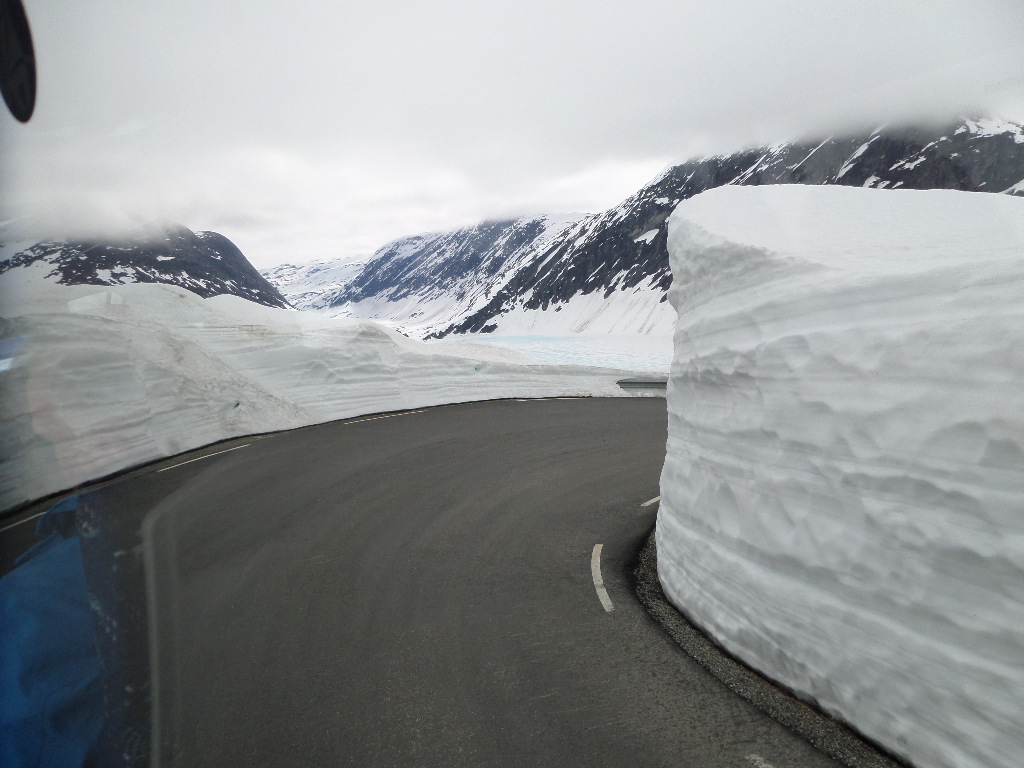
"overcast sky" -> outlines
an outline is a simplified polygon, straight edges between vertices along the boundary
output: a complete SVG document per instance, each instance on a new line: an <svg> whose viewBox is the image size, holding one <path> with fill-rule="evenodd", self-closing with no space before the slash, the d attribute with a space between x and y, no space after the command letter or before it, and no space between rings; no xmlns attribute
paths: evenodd
<svg viewBox="0 0 1024 768"><path fill-rule="evenodd" d="M36 116L25 126L3 113L2 217L54 233L126 227L164 219L226 234L259 266L366 254L399 236L527 213L599 211L619 202L669 165L703 153L731 151L753 143L915 119L936 120L968 111L1024 119L1024 2L1020 0L627 0L293 0L289 2L194 0L24 0L34 37L40 79Z"/></svg>

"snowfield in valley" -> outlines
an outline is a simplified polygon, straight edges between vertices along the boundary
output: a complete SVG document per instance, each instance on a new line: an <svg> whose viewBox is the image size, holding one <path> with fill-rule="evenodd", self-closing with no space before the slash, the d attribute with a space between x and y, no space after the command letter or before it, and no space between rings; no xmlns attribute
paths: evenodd
<svg viewBox="0 0 1024 768"><path fill-rule="evenodd" d="M630 370L647 374L664 382L670 368L672 355L672 336L656 335L647 336L625 335L583 335L577 334L554 336L532 335L468 334L457 336L453 335L430 343L439 345L442 350L449 344L477 343L515 351L536 362L605 367Z"/></svg>
<svg viewBox="0 0 1024 768"><path fill-rule="evenodd" d="M0 299L4 312L2 428L5 455L0 470L0 510L128 467L238 435L292 428L362 414L492 398L589 395L626 395L615 382L631 372L535 363L512 351L475 343L427 345L369 321L326 318L316 313L270 308L228 294L207 299L170 285L64 286L45 279L50 267L39 264L12 270L0 277Z"/></svg>
<svg viewBox="0 0 1024 768"><path fill-rule="evenodd" d="M980 193L797 186L729 187L712 190L680 204L671 218L669 244L674 281L669 298L679 315L669 393L669 437L657 531L660 578L670 599L739 658L836 714L920 768L1012 766L1024 755L1024 467L1024 200Z"/></svg>

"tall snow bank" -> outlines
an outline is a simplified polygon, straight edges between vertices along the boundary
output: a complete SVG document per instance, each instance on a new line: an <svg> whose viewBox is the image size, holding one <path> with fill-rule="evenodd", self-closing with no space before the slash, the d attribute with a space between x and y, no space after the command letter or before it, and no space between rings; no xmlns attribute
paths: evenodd
<svg viewBox="0 0 1024 768"><path fill-rule="evenodd" d="M1024 749L1024 199L949 191L887 191L830 187L784 186L719 188L680 204L671 218L669 244L674 281L669 298L679 314L669 390L669 436L657 533L660 577L669 598L738 657L830 710L917 766L1016 766Z"/></svg>
<svg viewBox="0 0 1024 768"><path fill-rule="evenodd" d="M516 353L483 345L426 345L367 321L325 318L316 314L269 308L230 295L204 299L174 286L141 284L105 287L55 285L47 281L45 266L8 271L0 282L0 439L4 448L0 470L0 510L124 468L233 436L295 427L374 412L511 396L624 395L615 383L625 372L605 369L533 364Z"/></svg>

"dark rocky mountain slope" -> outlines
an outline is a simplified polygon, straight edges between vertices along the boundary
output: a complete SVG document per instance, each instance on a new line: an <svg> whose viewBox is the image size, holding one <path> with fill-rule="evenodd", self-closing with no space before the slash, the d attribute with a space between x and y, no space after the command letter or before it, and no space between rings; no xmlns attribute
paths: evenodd
<svg viewBox="0 0 1024 768"><path fill-rule="evenodd" d="M545 310L577 296L600 292L607 298L616 292L650 287L665 292L670 283L665 221L679 201L721 185L802 184L827 184L896 189L951 189L1024 195L1024 126L1000 120L965 120L944 129L879 129L865 136L783 144L688 162L675 166L614 209L588 217L565 230L549 247L511 276L485 305L431 334L439 338L452 333L485 332L497 329L502 317L514 309Z"/></svg>
<svg viewBox="0 0 1024 768"><path fill-rule="evenodd" d="M206 298L223 294L229 294L272 307L286 308L290 305L277 289L262 276L228 238L215 232L193 232L185 227L175 226L155 235L112 241L105 240L45 241L19 251L0 263L0 275L9 270L41 264L51 268L46 277L64 285L112 285L128 283L161 283L179 286Z"/></svg>
<svg viewBox="0 0 1024 768"><path fill-rule="evenodd" d="M509 276L534 259L554 238L582 216L542 216L487 222L449 232L415 235L390 242L351 270L349 264L322 262L306 265L284 265L267 270L263 273L276 284L295 306L370 319L380 319L411 335L423 335L470 313L482 306Z"/></svg>

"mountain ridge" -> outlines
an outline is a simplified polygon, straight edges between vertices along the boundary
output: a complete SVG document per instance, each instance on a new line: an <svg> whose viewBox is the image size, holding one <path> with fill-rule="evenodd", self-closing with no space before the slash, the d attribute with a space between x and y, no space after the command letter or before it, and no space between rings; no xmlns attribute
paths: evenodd
<svg viewBox="0 0 1024 768"><path fill-rule="evenodd" d="M716 187L731 184L836 184L898 189L954 189L1024 194L1024 127L1017 124L969 120L937 134L921 129L874 130L869 136L775 145L683 163L673 167L613 209L581 222L579 235L570 243L558 243L551 253L542 255L543 265L515 274L484 308L430 335L441 338L452 333L487 332L499 328L501 316L516 308L542 310L601 289L608 299L613 292L634 290L646 284L664 294L670 283L665 222L677 202ZM987 146L983 157L977 140L984 140Z"/></svg>
<svg viewBox="0 0 1024 768"><path fill-rule="evenodd" d="M362 319L387 320L388 324L410 335L422 335L421 328L446 322L449 316L470 313L486 302L497 288L582 215L538 216L488 221L447 232L419 234L397 239L380 248L369 258L350 264L323 262L297 267L276 267L264 271L265 276L282 288L300 308L340 313ZM350 273L340 282L323 282L319 290L310 287L317 274L328 273L333 279L346 273Z"/></svg>
<svg viewBox="0 0 1024 768"><path fill-rule="evenodd" d="M481 245L478 228L499 225L508 233L531 219L491 222L450 232L401 238L374 253L349 285L333 287L330 301L316 308L388 322L407 334L435 338L464 333L536 331L553 312L560 312L559 329L574 333L596 328L618 332L651 332L650 317L669 318L654 305L664 302L670 280L665 223L678 201L726 184L834 184L896 189L959 189L1024 195L1024 125L990 118L964 118L943 128L883 127L859 135L787 142L687 161L669 168L617 206L598 213L567 218L545 238L520 243L520 251L497 272L475 271L475 266L500 256ZM617 304L615 325L591 323L592 314L601 310L595 296ZM390 268L400 250L402 269ZM629 311L642 319L630 324Z"/></svg>
<svg viewBox="0 0 1024 768"><path fill-rule="evenodd" d="M291 304L246 258L234 243L222 234L206 231L194 232L182 225L171 225L156 233L138 236L103 239L46 240L18 250L5 259L0 260L0 274L34 265L46 265L53 269L47 276L64 285L114 285L128 283L160 283L178 286L205 298L229 293L270 307L291 308Z"/></svg>

